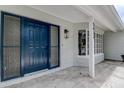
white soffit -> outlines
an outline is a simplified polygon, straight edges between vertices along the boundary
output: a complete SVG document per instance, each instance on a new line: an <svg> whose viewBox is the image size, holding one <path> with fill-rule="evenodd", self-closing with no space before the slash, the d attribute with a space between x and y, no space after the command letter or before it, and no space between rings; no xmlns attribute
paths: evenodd
<svg viewBox="0 0 124 93"><path fill-rule="evenodd" d="M42 11L49 14L60 18L71 22L73 23L86 22L88 20L88 16L84 13L80 11L80 10L76 8L71 5L30 5L29 7L36 9L40 11Z"/></svg>
<svg viewBox="0 0 124 93"><path fill-rule="evenodd" d="M80 5L81 6L78 5L76 6L74 7L76 7L81 10L81 11L86 13L88 15L94 17L96 21L100 24L104 26L110 30L115 32L118 31L122 30L123 28L122 23L121 23L119 18L116 16L118 14L116 13L115 12L112 8L114 6L110 5L86 5L88 6Z"/></svg>

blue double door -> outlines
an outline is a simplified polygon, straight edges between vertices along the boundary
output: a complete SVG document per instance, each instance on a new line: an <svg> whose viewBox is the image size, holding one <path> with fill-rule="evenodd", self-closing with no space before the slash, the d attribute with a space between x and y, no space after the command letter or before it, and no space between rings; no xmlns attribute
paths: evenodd
<svg viewBox="0 0 124 93"><path fill-rule="evenodd" d="M35 21L28 19L23 19L22 22L22 60L23 74L24 74L40 70L49 68L49 31L50 33L49 29L49 25L41 22Z"/></svg>
<svg viewBox="0 0 124 93"><path fill-rule="evenodd" d="M0 56L1 64L1 71L0 76L1 74L1 80L3 81L14 78L22 76L25 74L33 72L40 70L47 69L51 69L57 67L59 67L59 56L60 58L59 51L59 26L43 22L35 20L28 18L15 15L2 12L2 16L1 21L2 19L1 33L0 31L1 37L1 51Z"/></svg>

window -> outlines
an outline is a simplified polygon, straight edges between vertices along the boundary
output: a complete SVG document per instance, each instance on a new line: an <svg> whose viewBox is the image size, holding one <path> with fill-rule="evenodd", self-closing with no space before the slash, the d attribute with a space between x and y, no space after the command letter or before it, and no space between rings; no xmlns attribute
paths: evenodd
<svg viewBox="0 0 124 93"><path fill-rule="evenodd" d="M50 44L51 48L50 55L51 53L50 60L50 66L51 68L59 66L59 30L58 26L51 25L51 29L50 33L51 37L50 35L51 39L51 46Z"/></svg>
<svg viewBox="0 0 124 93"><path fill-rule="evenodd" d="M79 49L78 47L79 51L79 55L89 55L89 31L85 30L79 30L78 35L78 43L79 41L78 45ZM103 53L103 35L99 34L95 32L94 35L94 52L95 54L102 53Z"/></svg>
<svg viewBox="0 0 124 93"><path fill-rule="evenodd" d="M102 53L103 53L103 35L97 34L99 33L94 33L94 50L95 54Z"/></svg>
<svg viewBox="0 0 124 93"><path fill-rule="evenodd" d="M79 30L78 35L78 40L79 44L78 42L79 46L78 44L79 48L79 55L86 55L86 30Z"/></svg>

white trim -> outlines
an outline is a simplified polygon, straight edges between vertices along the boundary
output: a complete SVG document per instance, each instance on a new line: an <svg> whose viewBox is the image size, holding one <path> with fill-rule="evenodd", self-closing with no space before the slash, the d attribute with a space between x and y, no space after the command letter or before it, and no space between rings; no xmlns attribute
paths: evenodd
<svg viewBox="0 0 124 93"><path fill-rule="evenodd" d="M86 28L86 57L88 54L87 48L88 50L87 46L88 48L87 43L88 39L87 41L88 37L88 32L87 34L88 30Z"/></svg>
<svg viewBox="0 0 124 93"><path fill-rule="evenodd" d="M94 29L93 25L94 23L94 19L95 18L91 17L91 21L89 23L89 74L93 79L95 76L95 62L94 49L94 32L93 27Z"/></svg>
<svg viewBox="0 0 124 93"><path fill-rule="evenodd" d="M119 21L116 21L117 25L119 25L121 27L119 28L123 30L124 28L124 24L121 19L121 18L118 13L114 6L112 6L114 5L110 6L111 11L112 10L114 18L115 18Z"/></svg>
<svg viewBox="0 0 124 93"><path fill-rule="evenodd" d="M87 58L89 58L89 55L84 56L86 55L78 55L78 57ZM93 55L96 56L94 57L100 56L105 54L103 53L98 53Z"/></svg>

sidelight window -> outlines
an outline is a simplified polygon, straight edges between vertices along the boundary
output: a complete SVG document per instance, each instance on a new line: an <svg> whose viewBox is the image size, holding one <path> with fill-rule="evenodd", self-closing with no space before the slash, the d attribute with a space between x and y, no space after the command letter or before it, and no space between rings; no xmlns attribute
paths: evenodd
<svg viewBox="0 0 124 93"><path fill-rule="evenodd" d="M3 39L3 46L2 44L3 50L3 55L2 53L3 57L2 59L3 61L3 77L2 79L4 80L15 77L20 76L20 18L18 17L16 17L8 15L4 14L6 15L3 15L3 22L4 20L3 29L3 35L2 33Z"/></svg>
<svg viewBox="0 0 124 93"><path fill-rule="evenodd" d="M51 37L50 35L51 39L50 49L51 47L50 51L51 49L50 54L51 55L50 57L51 61L50 59L50 65L51 69L53 67L55 67L59 65L59 61L58 63L59 59L58 61L59 55L59 30L58 26L53 26L53 25L49 28L51 29L50 33Z"/></svg>

